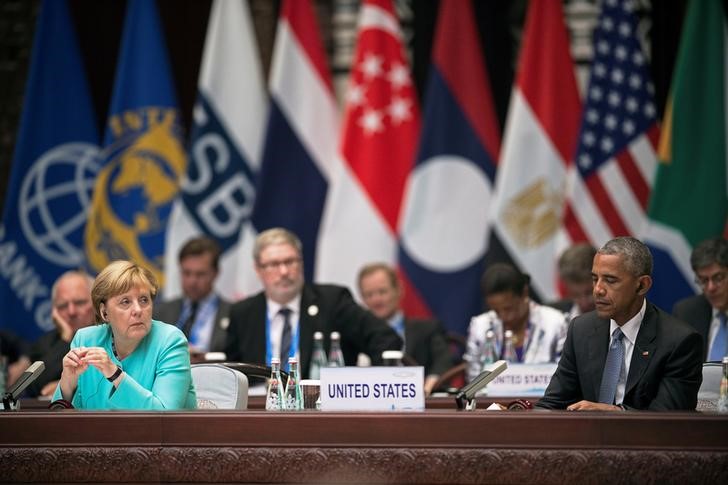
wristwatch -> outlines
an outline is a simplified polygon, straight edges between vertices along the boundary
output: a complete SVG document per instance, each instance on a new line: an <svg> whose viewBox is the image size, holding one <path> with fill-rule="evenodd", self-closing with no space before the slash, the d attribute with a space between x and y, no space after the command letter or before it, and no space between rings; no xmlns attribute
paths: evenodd
<svg viewBox="0 0 728 485"><path fill-rule="evenodd" d="M116 370L111 376L107 377L107 380L112 383L123 373L122 369L117 364L117 368Z"/></svg>

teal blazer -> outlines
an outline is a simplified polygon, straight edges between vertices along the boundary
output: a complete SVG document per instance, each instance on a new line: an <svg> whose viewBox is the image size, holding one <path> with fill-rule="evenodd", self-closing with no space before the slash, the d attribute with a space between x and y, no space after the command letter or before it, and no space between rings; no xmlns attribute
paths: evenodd
<svg viewBox="0 0 728 485"><path fill-rule="evenodd" d="M110 409L163 410L192 409L196 408L196 396L191 375L188 343L182 332L174 326L153 319L151 329L134 351L121 362L113 355L111 329L108 324L95 325L78 330L71 343L71 348L84 347L101 347L105 349L112 360L123 369L126 374L117 388L103 376L99 370L91 366L79 376L78 385L71 403L77 408L105 410ZM54 393L53 400L62 399L60 384Z"/></svg>

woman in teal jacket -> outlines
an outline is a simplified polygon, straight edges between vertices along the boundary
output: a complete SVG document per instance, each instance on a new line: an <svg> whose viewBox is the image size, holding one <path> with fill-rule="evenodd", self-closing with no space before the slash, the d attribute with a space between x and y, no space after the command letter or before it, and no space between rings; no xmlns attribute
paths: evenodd
<svg viewBox="0 0 728 485"><path fill-rule="evenodd" d="M71 350L63 357L63 372L53 398L71 401L74 407L84 409L123 409L156 410L192 409L196 407L196 398L191 376L187 339L178 328L152 319L153 300L158 288L154 275L147 269L127 261L115 261L108 265L95 279L92 289L92 300L97 321L103 323L79 330L71 342Z"/></svg>

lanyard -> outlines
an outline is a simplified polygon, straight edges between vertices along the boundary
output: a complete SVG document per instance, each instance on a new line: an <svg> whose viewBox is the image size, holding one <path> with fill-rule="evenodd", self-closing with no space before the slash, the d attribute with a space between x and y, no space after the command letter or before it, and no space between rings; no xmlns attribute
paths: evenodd
<svg viewBox="0 0 728 485"><path fill-rule="evenodd" d="M266 309L266 323L265 327L266 333L266 352L265 363L270 366L272 355L272 340L270 327L271 325L271 321ZM298 350L300 322L293 333L292 331L291 345L288 357L295 357L297 350ZM286 362L281 362L281 369L288 371L288 362L286 358Z"/></svg>

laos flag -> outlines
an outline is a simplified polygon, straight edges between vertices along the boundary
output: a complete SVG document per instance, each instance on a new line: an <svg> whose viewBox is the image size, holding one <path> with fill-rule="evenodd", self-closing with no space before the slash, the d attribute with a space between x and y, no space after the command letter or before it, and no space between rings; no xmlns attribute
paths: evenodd
<svg viewBox="0 0 728 485"><path fill-rule="evenodd" d="M417 161L409 177L401 219L398 255L401 270L414 291L414 296L450 330L464 334L471 317L482 310L480 283L489 234L488 214L500 142L500 134L471 3L444 0L441 4L436 30L432 64L425 96L423 126ZM410 295L407 305L417 305Z"/></svg>

